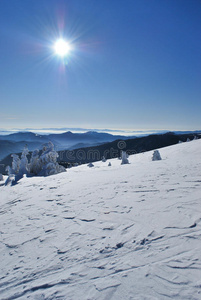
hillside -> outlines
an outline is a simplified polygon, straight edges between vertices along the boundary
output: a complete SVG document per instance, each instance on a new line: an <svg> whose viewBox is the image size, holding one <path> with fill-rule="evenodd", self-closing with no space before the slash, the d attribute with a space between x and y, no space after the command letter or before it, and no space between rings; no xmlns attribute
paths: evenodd
<svg viewBox="0 0 201 300"><path fill-rule="evenodd" d="M196 138L200 138L200 135L188 134L176 134L172 132L163 134L153 134L148 136L131 139L123 140L119 139L109 143L105 143L101 145L75 149L73 150L59 151L59 156L58 161L61 162L76 163L74 162L81 163L85 163L97 161L101 160L103 156L108 159L116 158L120 156L122 150L127 151L128 155L146 152L152 150L159 148L165 147L179 143L179 141L186 142L187 139L192 140L196 137Z"/></svg>
<svg viewBox="0 0 201 300"><path fill-rule="evenodd" d="M128 165L121 165L118 159L109 160L112 165L108 167L108 162L95 162L93 169L85 165L69 169L66 173L48 177L23 178L17 185L11 187L0 186L1 199L0 238L0 255L1 263L0 286L0 299L89 299L201 299L201 256L200 252L201 242L201 162L200 158L201 140L188 142L160 149L162 161L151 161L153 151L130 156Z"/></svg>

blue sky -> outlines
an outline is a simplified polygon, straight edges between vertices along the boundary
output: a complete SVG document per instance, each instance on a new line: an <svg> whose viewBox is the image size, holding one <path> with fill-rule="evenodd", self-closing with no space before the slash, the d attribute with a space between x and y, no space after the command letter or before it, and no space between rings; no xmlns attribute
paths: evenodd
<svg viewBox="0 0 201 300"><path fill-rule="evenodd" d="M138 129L145 129L190 130L201 129L201 61L200 57L201 49L201 2L197 0L72 0L65 1L54 0L0 0L0 128L16 128L81 127L85 128ZM72 43L74 49L66 59L65 66L62 59L55 55L53 48L54 42L61 36Z"/></svg>

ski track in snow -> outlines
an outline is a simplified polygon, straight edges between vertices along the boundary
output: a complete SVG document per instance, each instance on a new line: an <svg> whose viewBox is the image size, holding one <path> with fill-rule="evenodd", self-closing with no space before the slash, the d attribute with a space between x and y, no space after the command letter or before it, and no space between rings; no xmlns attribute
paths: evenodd
<svg viewBox="0 0 201 300"><path fill-rule="evenodd" d="M1 261L0 284L0 299L116 299L201 299L201 162L200 158L201 140L160 149L162 161L150 161L153 151L129 157L130 165L120 165L120 161L116 159L111 160L112 166L108 168L108 161L94 163L95 167L89 168L85 165L73 168L64 173L48 177L23 178L15 187L0 187L0 257Z"/></svg>

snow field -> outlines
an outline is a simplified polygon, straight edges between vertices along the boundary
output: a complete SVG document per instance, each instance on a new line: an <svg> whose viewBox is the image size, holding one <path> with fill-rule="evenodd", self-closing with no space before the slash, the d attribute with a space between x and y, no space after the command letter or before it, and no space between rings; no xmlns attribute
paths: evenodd
<svg viewBox="0 0 201 300"><path fill-rule="evenodd" d="M0 186L0 256L1 262L0 285L0 299L134 299L201 299L201 161L200 157L201 139L160 149L162 161L152 161L153 151L129 157L129 164L122 165L119 159L96 162L92 169L84 165L69 169L65 173L44 177L23 178L14 187ZM108 168L108 161L113 165Z"/></svg>

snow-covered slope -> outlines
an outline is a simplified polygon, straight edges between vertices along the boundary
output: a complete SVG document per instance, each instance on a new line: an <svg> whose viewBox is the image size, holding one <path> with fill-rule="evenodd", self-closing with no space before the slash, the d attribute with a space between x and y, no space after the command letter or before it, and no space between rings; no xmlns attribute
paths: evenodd
<svg viewBox="0 0 201 300"><path fill-rule="evenodd" d="M94 163L94 167L90 168L85 165L67 170L68 172L44 178L23 178L18 185L11 187L0 186L0 259L1 263L0 282L0 299L132 299L201 299L201 149L201 139L160 149L162 161L151 161L153 151L129 157L130 164L122 165L119 159L110 160L112 165L108 167L108 161Z"/></svg>

